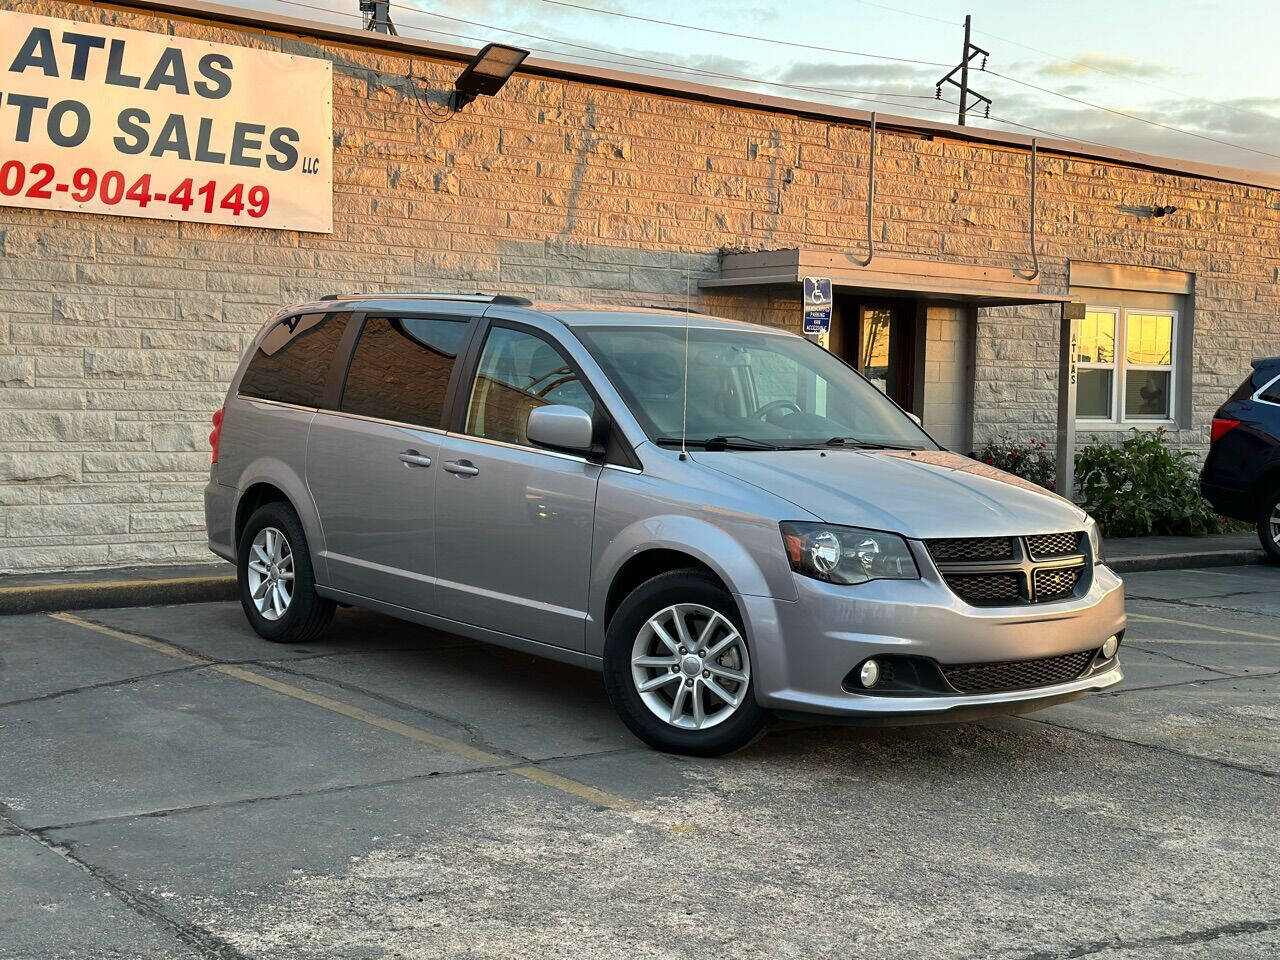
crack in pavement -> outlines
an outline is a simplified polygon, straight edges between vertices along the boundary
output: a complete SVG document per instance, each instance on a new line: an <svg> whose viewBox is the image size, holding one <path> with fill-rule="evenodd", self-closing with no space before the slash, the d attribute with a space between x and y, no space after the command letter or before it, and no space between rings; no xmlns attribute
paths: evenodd
<svg viewBox="0 0 1280 960"><path fill-rule="evenodd" d="M1195 610L1218 610L1234 613L1239 613L1266 618L1273 617L1273 615L1245 610L1220 604L1201 602L1197 602L1195 598L1167 598L1146 596L1131 594L1126 599L1139 600L1151 603L1159 603L1182 607ZM1266 594L1261 590L1253 590L1239 593L1216 595L1211 595L1204 600L1240 596Z"/></svg>
<svg viewBox="0 0 1280 960"><path fill-rule="evenodd" d="M1208 671L1226 676L1237 676L1228 672L1228 671L1202 664L1186 659L1177 657L1162 651L1148 649L1132 643L1125 644L1128 648L1152 655L1165 657L1175 662L1200 668Z"/></svg>
<svg viewBox="0 0 1280 960"><path fill-rule="evenodd" d="M176 807L162 808L141 812L20 828L35 834L44 834L87 827L115 824L147 819L160 819L194 813L251 806L260 803L301 799L402 785L423 781L433 781L496 773L505 773L532 764L587 759L627 753L647 751L647 747L632 747L549 757L542 761L516 760L506 764L484 766L452 771L433 771L396 778L293 791ZM0 837L10 835L0 830ZM17 830L12 830L11 835L19 835Z"/></svg>
<svg viewBox="0 0 1280 960"><path fill-rule="evenodd" d="M528 758L514 752L493 746L487 741L474 724L466 721L449 717L427 708L414 705L394 697L371 690L349 682L301 670L295 670L281 665L281 661L263 661L260 666L283 674L329 686L373 700L392 707L449 725L463 731L478 745L489 752L533 762Z"/></svg>
<svg viewBox="0 0 1280 960"><path fill-rule="evenodd" d="M376 652L411 652L419 648L380 648L376 651L355 651L339 653L318 653L289 658L285 660L260 658L229 660L210 660L206 663L199 663L112 680L72 687L37 696L0 702L0 709L27 704L50 701L84 692L129 685L174 674L197 672L219 666L261 666L268 667L279 662L302 662L329 657L350 655L368 656ZM155 637L147 637L168 643Z"/></svg>
<svg viewBox="0 0 1280 960"><path fill-rule="evenodd" d="M158 899L128 887L124 881L103 868L92 863L77 853L73 843L57 843L37 832L24 827L12 818L12 809L0 802L0 824L6 824L18 834L28 839L82 871L95 880L126 907L152 923L165 928L179 940L212 960L251 960L247 955L203 926L177 918L169 913Z"/></svg>
<svg viewBox="0 0 1280 960"><path fill-rule="evenodd" d="M50 701L84 692L131 685L155 678L204 669L204 665L189 665L112 680L82 685L52 692L42 695L0 702L0 709L16 706Z"/></svg>
<svg viewBox="0 0 1280 960"><path fill-rule="evenodd" d="M1239 675L1225 675L1206 678L1197 678L1188 680L1142 686L1133 686L1103 691L1094 694L1095 698L1112 697L1141 692L1174 688L1184 686L1217 683L1229 680L1246 681L1270 678L1280 676L1280 670L1262 673Z"/></svg>
<svg viewBox="0 0 1280 960"><path fill-rule="evenodd" d="M1020 716L1015 719L1081 734L1085 736L1100 738L1135 746L1185 759L1207 763L1234 771L1249 773L1268 779L1280 778L1280 772L1230 762L1211 757L1183 752L1166 746L1128 739L1105 733L1026 716Z"/></svg>
<svg viewBox="0 0 1280 960"><path fill-rule="evenodd" d="M1098 954L1105 951L1143 949L1151 947L1191 945L1208 942L1225 937L1229 937L1280 929L1280 917L1257 921L1238 921L1201 930L1129 940L1118 937L1075 945L1064 951L1038 951L1016 957L1011 960L1069 960Z"/></svg>

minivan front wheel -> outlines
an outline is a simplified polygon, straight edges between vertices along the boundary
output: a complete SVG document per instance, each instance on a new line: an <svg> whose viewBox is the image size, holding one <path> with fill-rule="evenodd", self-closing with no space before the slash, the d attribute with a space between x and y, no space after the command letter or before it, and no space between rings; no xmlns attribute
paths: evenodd
<svg viewBox="0 0 1280 960"><path fill-rule="evenodd" d="M751 742L764 728L769 715L754 700L750 653L734 600L718 581L697 570L680 570L656 576L639 587L623 601L610 624L606 639L604 668L606 689L621 718L641 740L661 751L714 757L737 749Z"/></svg>
<svg viewBox="0 0 1280 960"><path fill-rule="evenodd" d="M280 502L269 502L254 512L243 529L237 553L237 571L241 605L253 629L267 641L283 643L303 643L315 638L328 624L334 615L335 603L317 595L308 546L300 521L290 505Z"/></svg>

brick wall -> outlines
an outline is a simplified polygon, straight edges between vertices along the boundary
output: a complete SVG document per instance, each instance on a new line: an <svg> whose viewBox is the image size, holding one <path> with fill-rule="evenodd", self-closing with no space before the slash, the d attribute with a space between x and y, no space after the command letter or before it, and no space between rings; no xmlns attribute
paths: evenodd
<svg viewBox="0 0 1280 960"><path fill-rule="evenodd" d="M443 124L431 122L413 95L412 72L438 103L451 86L457 65L299 37L266 34L69 2L0 0L5 8L330 58L335 66L334 232L324 235L0 208L0 572L205 559L200 490L207 477L207 424L252 332L281 304L336 291L433 289L522 293L536 298L682 305L689 282L702 309L783 326L798 325L798 293L790 288L698 297L697 280L714 272L720 250L804 246L862 250L868 131L860 126L527 76ZM1210 412L1258 353L1278 353L1280 195L1272 191L1047 154L1041 156L1039 230L1045 288L1065 292L1068 257L1173 268L1196 273L1193 424L1184 442L1202 445ZM1029 268L1026 151L882 130L877 159L876 234L879 253ZM997 430L1044 433L1053 420L1057 329L1051 311L983 311L976 328L973 441ZM1178 214L1156 221L1131 212L1156 202L1177 204ZM953 393L933 387L938 410L955 402ZM938 358L952 340L941 336L928 342Z"/></svg>

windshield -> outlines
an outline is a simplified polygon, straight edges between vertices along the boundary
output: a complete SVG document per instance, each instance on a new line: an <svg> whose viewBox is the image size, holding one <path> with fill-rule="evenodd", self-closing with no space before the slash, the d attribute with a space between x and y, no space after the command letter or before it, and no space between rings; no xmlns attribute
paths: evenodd
<svg viewBox="0 0 1280 960"><path fill-rule="evenodd" d="M801 338L743 329L688 329L687 443L692 446L756 449L841 445L936 450L936 444L879 390L825 350ZM685 414L684 375L685 328L602 326L575 329L607 374L653 441L674 444L679 443Z"/></svg>

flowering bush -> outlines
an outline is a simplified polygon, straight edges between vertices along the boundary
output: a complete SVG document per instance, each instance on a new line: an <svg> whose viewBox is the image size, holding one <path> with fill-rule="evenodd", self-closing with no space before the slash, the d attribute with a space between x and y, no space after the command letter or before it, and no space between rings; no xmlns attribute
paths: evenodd
<svg viewBox="0 0 1280 960"><path fill-rule="evenodd" d="M977 457L985 463L1051 490L1055 489L1056 464L1054 455L1044 441L1033 438L1024 443L1011 441L998 437L989 441Z"/></svg>
<svg viewBox="0 0 1280 960"><path fill-rule="evenodd" d="M1195 454L1190 451L1175 451L1169 447L1165 430L1141 431L1134 428L1119 446L1101 442L1096 435L1076 456L1076 479L1078 498L1082 505L1098 522L1107 536L1118 537L1152 535L1197 535L1218 532L1227 527L1200 494Z"/></svg>

